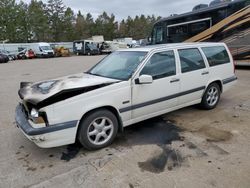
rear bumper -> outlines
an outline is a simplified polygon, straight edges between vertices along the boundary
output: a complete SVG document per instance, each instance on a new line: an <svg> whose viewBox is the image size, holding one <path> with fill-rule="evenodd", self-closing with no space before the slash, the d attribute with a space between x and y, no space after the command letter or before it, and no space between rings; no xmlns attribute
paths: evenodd
<svg viewBox="0 0 250 188"><path fill-rule="evenodd" d="M229 83L234 82L238 79L237 78L236 76L231 76L233 77L230 77L226 79L225 79L222 81L224 85Z"/></svg>
<svg viewBox="0 0 250 188"><path fill-rule="evenodd" d="M40 147L46 148L59 146L74 143L76 134L77 126L78 121L71 121L58 124L50 125L46 127L36 128L32 127L27 118L24 108L20 103L16 108L15 115L15 119L17 127L21 129L23 133L28 139L32 141Z"/></svg>
<svg viewBox="0 0 250 188"><path fill-rule="evenodd" d="M235 76L231 76L233 77L230 77L226 79L222 80L223 86L223 92L228 91L231 87L237 83L237 77Z"/></svg>

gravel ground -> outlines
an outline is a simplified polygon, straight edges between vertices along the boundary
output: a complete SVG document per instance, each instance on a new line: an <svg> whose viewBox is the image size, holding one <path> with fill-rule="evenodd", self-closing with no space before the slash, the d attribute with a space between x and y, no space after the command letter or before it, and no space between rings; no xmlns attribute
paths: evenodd
<svg viewBox="0 0 250 188"><path fill-rule="evenodd" d="M222 187L233 187L250 188L250 182L250 149L249 145L250 139L250 86L250 70L237 70L238 82L232 89L222 95L220 103L216 109L209 111L200 110L195 107L189 107L127 127L124 133L120 135L111 146L101 150L93 152L86 151L77 144L49 149L43 149L39 148L24 137L20 130L15 127L14 120L14 110L19 100L17 93L20 81L36 81L53 78L85 71L99 61L104 56L77 56L75 57L46 59L22 60L0 65L0 155L0 188L15 187L109 187L175 187L179 188Z"/></svg>

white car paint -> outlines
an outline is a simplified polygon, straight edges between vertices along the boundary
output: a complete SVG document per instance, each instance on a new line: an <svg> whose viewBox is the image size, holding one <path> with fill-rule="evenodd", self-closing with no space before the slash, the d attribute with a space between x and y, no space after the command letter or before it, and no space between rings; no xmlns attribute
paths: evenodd
<svg viewBox="0 0 250 188"><path fill-rule="evenodd" d="M203 94L207 86L214 81L218 81L222 83L222 91L229 89L235 83L236 79L234 72L233 60L226 45L222 43L182 43L180 44L175 44L151 46L140 48L121 50L119 51L138 51L147 52L146 58L140 64L130 79L126 81L122 81L81 73L80 74L56 79L54 80L59 80L54 86L52 81L47 81L36 83L28 83L20 90L23 100L20 102L26 106L27 101L31 101L37 104L50 98L64 90L76 89L93 86L100 84L109 84L105 86L53 103L43 106L38 111L46 113L49 124L48 128L45 123L36 124L29 120L28 121L33 129L29 132L20 125L20 117L16 116L17 125L22 128L23 132L28 138L41 147L47 148L70 144L75 142L79 123L82 117L91 110L104 107L111 107L115 109L123 127L187 106L200 103ZM155 80L150 84L136 84L135 80L139 78L140 72L149 60L155 53L168 51L173 49L176 62L176 75L170 76ZM187 48L198 48L205 62L206 68L186 73L181 73L181 68L178 50ZM221 46L225 47L230 59L229 63L216 66L210 67L201 47L212 47L215 46ZM32 135L34 131L54 127L61 127L65 122L69 122L70 127L44 133ZM43 93L33 90L34 85L39 85L46 88L51 86L47 92ZM196 88L201 88L196 91L186 93L184 92L191 91ZM179 81L171 83L178 78ZM205 72L210 73L202 75Z"/></svg>

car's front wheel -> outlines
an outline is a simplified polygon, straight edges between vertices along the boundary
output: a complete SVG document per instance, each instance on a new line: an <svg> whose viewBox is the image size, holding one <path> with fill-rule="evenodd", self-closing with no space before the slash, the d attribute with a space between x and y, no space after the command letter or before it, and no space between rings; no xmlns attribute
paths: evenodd
<svg viewBox="0 0 250 188"><path fill-rule="evenodd" d="M202 98L201 105L202 108L209 110L215 108L218 103L220 99L220 97L221 91L219 85L217 83L213 83L209 85L206 90Z"/></svg>
<svg viewBox="0 0 250 188"><path fill-rule="evenodd" d="M83 146L87 149L90 150L94 150L102 148L107 146L110 145L116 136L118 131L118 122L116 116L111 112L107 110L103 109L95 111L94 111L89 114L81 121L78 133L78 139Z"/></svg>

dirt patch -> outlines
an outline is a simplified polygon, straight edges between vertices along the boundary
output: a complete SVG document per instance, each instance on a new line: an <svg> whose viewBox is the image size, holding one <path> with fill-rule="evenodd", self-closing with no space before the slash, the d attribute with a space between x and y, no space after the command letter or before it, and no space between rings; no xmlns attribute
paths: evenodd
<svg viewBox="0 0 250 188"><path fill-rule="evenodd" d="M36 171L36 168L34 167L29 167L28 166L27 171Z"/></svg>
<svg viewBox="0 0 250 188"><path fill-rule="evenodd" d="M105 155L105 156L97 158L92 158L88 160L90 161L88 161L90 165L91 165L97 170L101 169L102 168L106 165L112 160L112 156L108 155Z"/></svg>
<svg viewBox="0 0 250 188"><path fill-rule="evenodd" d="M179 152L179 151L173 149L168 146L164 146L166 147L162 147L162 151L160 154L155 156L148 160L144 162L138 162L138 166L140 167L142 171L148 171L154 173L160 173L164 171L167 166L167 168L169 171L174 169L172 168L180 167L183 161L184 161L183 158Z"/></svg>
<svg viewBox="0 0 250 188"><path fill-rule="evenodd" d="M66 152L63 152L61 156L61 160L67 161L67 162L76 157L82 147L80 144L70 144L72 145L68 145L66 149Z"/></svg>
<svg viewBox="0 0 250 188"><path fill-rule="evenodd" d="M134 188L134 185L130 183L129 184L129 188Z"/></svg>
<svg viewBox="0 0 250 188"><path fill-rule="evenodd" d="M196 132L198 132L202 134L208 138L205 140L212 142L217 142L230 140L232 137L233 136L231 132L223 130L222 130L212 127L205 126L203 127Z"/></svg>
<svg viewBox="0 0 250 188"><path fill-rule="evenodd" d="M183 140L184 138L178 133L182 132L182 129L176 126L171 122L168 122L164 121L162 117L157 117L126 127L123 134L118 136L115 140L111 147L115 147L116 149L120 147L129 147L137 145L149 145L154 144L161 145L170 144L174 141L179 140Z"/></svg>
<svg viewBox="0 0 250 188"><path fill-rule="evenodd" d="M208 156L208 154L196 145L193 143L189 141L188 142L187 141L185 145L191 150L194 150L197 157L203 157Z"/></svg>

